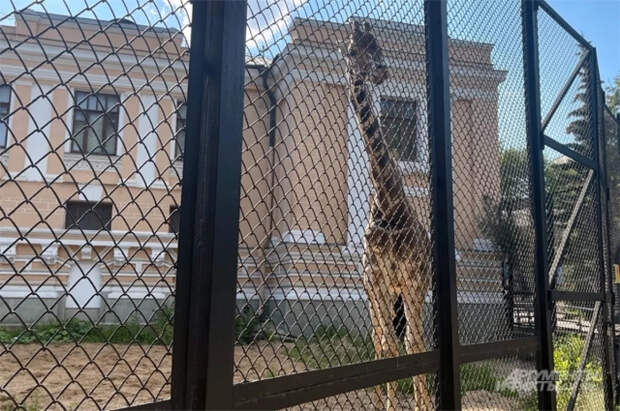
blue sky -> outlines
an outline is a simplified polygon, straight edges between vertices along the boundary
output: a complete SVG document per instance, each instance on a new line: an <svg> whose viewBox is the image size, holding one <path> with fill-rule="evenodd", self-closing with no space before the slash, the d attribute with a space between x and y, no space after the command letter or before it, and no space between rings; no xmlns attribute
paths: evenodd
<svg viewBox="0 0 620 411"><path fill-rule="evenodd" d="M571 25L596 47L601 78L604 82L610 82L615 75L620 75L620 0L548 0L549 4Z"/></svg>
<svg viewBox="0 0 620 411"><path fill-rule="evenodd" d="M260 29L268 24L281 24L278 31L284 28L288 22L282 17L292 11L297 15L341 21L351 14L364 15L388 16L403 21L421 23L421 0L373 0L366 2L358 0L278 0L278 6L274 7L274 0L248 0L250 5L250 15L255 14L259 16L248 23L253 34L258 33ZM548 0L549 4L588 40L597 48L602 81L609 82L615 75L620 74L620 0ZM150 2L143 0L109 0L107 5L98 0L2 0L0 4L0 17L12 12L13 7L21 8L34 3L39 3L49 12L64 14L80 12L87 7L92 7L98 16L103 19L125 16L129 14L140 23L160 23L161 17L170 16L170 11L176 8L187 0L154 0ZM169 25L178 25L186 16L185 12L177 12L178 20L173 17L168 17L165 22ZM494 0L497 4L508 3L508 0ZM469 7L470 16L478 17L474 11ZM87 12L79 14L87 18L93 15ZM453 1L448 6L456 8L453 4L466 3ZM267 35L265 42L274 40ZM264 37L266 32L257 37Z"/></svg>
<svg viewBox="0 0 620 411"><path fill-rule="evenodd" d="M520 0L450 0L448 4L449 37L494 44L492 59L495 67L507 73L506 80L499 86L499 134L504 147L523 146L524 112L521 43ZM342 22L351 16L365 16L414 24L423 24L423 0L248 0L248 10L247 47L247 54L270 58L278 54L290 39L287 30L293 16ZM10 15L14 8L22 8L37 2L35 9L62 14L76 14L83 17L94 17L93 12L100 19L129 17L141 24L153 24L179 28L187 24L191 13L186 0L64 0L0 0L0 25L8 22L3 16ZM551 5L579 32L597 48L601 79L608 82L620 72L620 0L548 0ZM552 21L544 16L539 17L541 66L541 95L543 116L578 60L579 48L575 41ZM563 142L569 142L572 138L565 133L566 114L574 107L573 97L579 82L575 82L575 89L569 95L548 128L553 137ZM86 7L93 11L83 12Z"/></svg>

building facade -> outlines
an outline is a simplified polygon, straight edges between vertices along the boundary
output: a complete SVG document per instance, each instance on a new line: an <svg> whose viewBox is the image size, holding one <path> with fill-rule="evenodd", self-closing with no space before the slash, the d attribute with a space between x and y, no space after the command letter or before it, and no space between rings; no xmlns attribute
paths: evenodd
<svg viewBox="0 0 620 411"><path fill-rule="evenodd" d="M23 11L12 26L1 27L0 52L0 113L6 116L0 128L1 157L0 180L0 252L0 297L32 321L49 310L59 317L78 310L112 321L119 315L140 315L173 298L184 141L185 103L189 54L181 32L140 26L126 20L108 22ZM366 151L349 102L344 60L340 51L347 37L346 25L298 18L290 24L287 40L274 60L267 62L248 61L246 72L239 240L238 298L241 304L277 307L282 317L298 301L364 302L360 265L365 227L372 195ZM450 39L453 127L456 240L460 262L467 265L491 249L477 227L484 197L499 196L498 88L507 73L494 67L491 58L494 45ZM424 34L420 26L375 20L371 22L384 51L391 78L373 91L374 104L406 184L406 190L426 224L430 225L429 145L433 138L427 134ZM490 267L483 267L483 276L499 279L493 258ZM16 320L0 309L6 323Z"/></svg>

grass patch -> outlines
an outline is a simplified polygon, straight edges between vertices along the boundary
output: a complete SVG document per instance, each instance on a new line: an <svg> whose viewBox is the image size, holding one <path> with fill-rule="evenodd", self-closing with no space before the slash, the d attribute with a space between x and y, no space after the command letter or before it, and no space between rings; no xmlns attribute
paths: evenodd
<svg viewBox="0 0 620 411"><path fill-rule="evenodd" d="M575 334L561 337L554 342L554 360L555 370L558 374L560 378L556 383L558 409L565 409L568 404L581 359L581 355L585 341L582 335ZM591 360L586 362L580 390L577 397L577 404L584 403L583 401L604 406L603 397L603 385L602 366L600 362L596 360Z"/></svg>
<svg viewBox="0 0 620 411"><path fill-rule="evenodd" d="M495 371L490 365L484 364L479 365L477 364L468 363L461 366L460 370L460 374L462 391L464 392L480 390L489 391L496 391L496 388L501 381L501 380L497 375Z"/></svg>
<svg viewBox="0 0 620 411"><path fill-rule="evenodd" d="M44 409L44 408L40 401L38 394L35 392L26 401L22 403L17 406L11 401L6 402L0 406L0 410L5 411L12 411L18 409L25 411L39 411ZM73 407L68 409L73 410Z"/></svg>
<svg viewBox="0 0 620 411"><path fill-rule="evenodd" d="M492 393L496 393L504 397L516 400L519 403L518 408L528 410L533 409L537 409L537 396L535 392L520 392L507 387L503 384L505 377L497 373L493 361L488 362L463 364L460 368L461 389L463 394L472 391L484 391Z"/></svg>
<svg viewBox="0 0 620 411"><path fill-rule="evenodd" d="M0 344L20 344L39 343L44 344L57 343L85 342L123 344L135 343L147 345L172 345L173 333L172 317L173 307L165 306L155 313L148 324L141 324L133 320L121 325L94 325L90 322L76 318L63 322L50 323L23 328L0 328Z"/></svg>
<svg viewBox="0 0 620 411"><path fill-rule="evenodd" d="M304 363L309 369L319 369L353 363L372 360L374 357L374 349L370 336L349 333L346 329L339 329L335 327L319 327L311 337L301 337L296 340L293 347L289 351L289 355L294 359Z"/></svg>
<svg viewBox="0 0 620 411"><path fill-rule="evenodd" d="M267 333L265 330L257 312L246 306L243 310L241 310L235 318L234 327L234 335L237 344L249 344L255 341L267 338Z"/></svg>

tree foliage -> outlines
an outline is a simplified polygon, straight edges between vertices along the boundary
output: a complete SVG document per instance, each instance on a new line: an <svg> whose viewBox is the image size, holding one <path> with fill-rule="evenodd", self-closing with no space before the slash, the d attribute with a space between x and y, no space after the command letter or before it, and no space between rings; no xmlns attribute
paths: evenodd
<svg viewBox="0 0 620 411"><path fill-rule="evenodd" d="M533 258L531 221L529 187L529 164L527 150L513 148L502 151L500 159L500 198L488 197L483 198L483 211L478 220L479 228L484 235L493 242L497 249L502 255L505 273L503 280L504 289L508 289L514 286L520 291L533 291L533 278L531 278Z"/></svg>
<svg viewBox="0 0 620 411"><path fill-rule="evenodd" d="M565 254L560 265L565 273L566 287L574 287L585 290L591 290L597 280L593 274L597 271L598 257L597 219L598 205L596 201L596 183L591 183L574 226L569 237L569 252ZM545 166L545 183L548 208L553 211L549 214L548 225L550 235L549 260L554 259L557 246L581 191L589 170L584 166L564 156L559 156L547 162ZM581 68L578 91L573 98L576 107L567 115L566 134L573 137L573 142L567 144L572 150L594 159L594 115L593 106L595 102L592 86L592 72L588 63Z"/></svg>
<svg viewBox="0 0 620 411"><path fill-rule="evenodd" d="M607 86L605 90L606 92L606 102L612 113L612 114L616 114L617 111L620 107L620 73L614 77L612 84Z"/></svg>

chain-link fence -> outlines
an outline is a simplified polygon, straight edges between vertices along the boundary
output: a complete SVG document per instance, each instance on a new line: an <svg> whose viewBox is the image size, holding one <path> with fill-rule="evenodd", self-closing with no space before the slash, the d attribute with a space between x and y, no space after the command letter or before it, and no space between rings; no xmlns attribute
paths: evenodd
<svg viewBox="0 0 620 411"><path fill-rule="evenodd" d="M613 392L616 379L613 361L613 330L610 326L613 301L607 293L612 283L609 256L606 191L607 187L604 155L606 143L603 122L604 101L600 88L595 50L568 26L549 7L538 11L541 77L542 131L545 141L545 186L547 207L548 257L548 279L554 303L552 318L555 369L558 379L556 383L558 408L599 409L613 407Z"/></svg>
<svg viewBox="0 0 620 411"><path fill-rule="evenodd" d="M242 1L102 0L95 2L13 2L0 8L0 407L11 409L151 407L239 409L415 409L529 409L546 406L553 396L544 389L556 370L558 408L610 408L613 334L608 326L611 312L608 238L615 235L604 216L599 151L619 127L601 101L594 50L543 2L447 0L246 0ZM617 153L607 147L607 169Z"/></svg>
<svg viewBox="0 0 620 411"><path fill-rule="evenodd" d="M188 62L189 3L185 1L160 2L35 2L19 1L0 4L0 256L0 408L33 408L109 409L169 399L177 249L178 209L180 203Z"/></svg>

